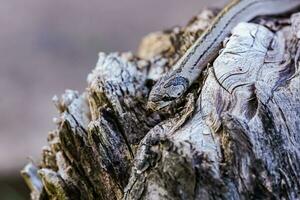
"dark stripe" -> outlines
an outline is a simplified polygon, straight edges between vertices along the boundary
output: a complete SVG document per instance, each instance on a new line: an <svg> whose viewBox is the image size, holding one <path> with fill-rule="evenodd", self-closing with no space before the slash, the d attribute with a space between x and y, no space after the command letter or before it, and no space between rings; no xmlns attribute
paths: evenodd
<svg viewBox="0 0 300 200"><path fill-rule="evenodd" d="M187 88L189 84L189 83L188 79L185 78L181 76L177 76L179 77L176 77L167 82L164 86L164 88L169 88L167 87L174 86L183 85L185 89L186 88Z"/></svg>

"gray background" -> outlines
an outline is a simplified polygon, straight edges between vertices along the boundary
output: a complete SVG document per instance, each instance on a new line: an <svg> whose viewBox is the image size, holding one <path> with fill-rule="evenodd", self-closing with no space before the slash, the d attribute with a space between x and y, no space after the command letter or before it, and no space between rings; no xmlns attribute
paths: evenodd
<svg viewBox="0 0 300 200"><path fill-rule="evenodd" d="M178 25L183 25L194 15L206 6L222 7L227 0L162 0L89 0L85 1L79 0L1 0L0 7L0 148L0 191L1 199L23 199L24 191L23 183L20 179L19 171L28 161L27 157L38 158L42 147L46 142L47 132L54 128L51 118L57 115L55 108L52 104L51 99L55 94L61 95L66 88L82 91L86 88L86 77L96 63L98 51L110 52L115 51L135 51L140 40L147 33Z"/></svg>

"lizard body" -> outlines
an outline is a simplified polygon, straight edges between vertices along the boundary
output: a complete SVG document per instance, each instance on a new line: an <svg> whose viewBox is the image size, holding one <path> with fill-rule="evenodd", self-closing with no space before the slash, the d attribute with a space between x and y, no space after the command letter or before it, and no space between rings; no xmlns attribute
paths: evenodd
<svg viewBox="0 0 300 200"><path fill-rule="evenodd" d="M198 78L203 70L207 65L210 62L217 56L223 40L227 37L232 29L240 22L246 22L258 16L267 15L276 15L288 12L300 6L300 0L232 0L217 16L210 27L205 31L177 62L174 67L174 70L161 77L153 87L150 93L147 106L153 110L159 110L171 104L175 100L182 96L196 79Z"/></svg>

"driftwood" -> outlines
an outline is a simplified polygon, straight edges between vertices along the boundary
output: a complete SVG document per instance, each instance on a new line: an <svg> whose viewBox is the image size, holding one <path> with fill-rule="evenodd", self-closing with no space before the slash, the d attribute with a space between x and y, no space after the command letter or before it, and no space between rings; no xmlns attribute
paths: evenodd
<svg viewBox="0 0 300 200"><path fill-rule="evenodd" d="M43 148L42 159L39 164L29 163L21 172L30 189L32 199L206 199L300 199L300 87L299 64L300 14L269 18L260 17L249 23L241 23L232 30L232 34L224 43L224 47L215 61L205 70L186 96L174 107L153 113L146 109L147 96L154 82L171 67L209 24L216 13L206 10L196 17L185 27L178 27L162 32L152 33L143 39L137 56L127 53L100 53L98 63L87 79L88 87L84 93L68 90L61 98L55 97L54 102L60 114L54 121L57 125L57 129L49 133L48 146Z"/></svg>

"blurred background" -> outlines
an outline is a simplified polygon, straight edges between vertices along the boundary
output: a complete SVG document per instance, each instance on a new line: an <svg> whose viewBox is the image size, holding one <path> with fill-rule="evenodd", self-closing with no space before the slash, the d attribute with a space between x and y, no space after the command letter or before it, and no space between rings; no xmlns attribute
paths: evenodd
<svg viewBox="0 0 300 200"><path fill-rule="evenodd" d="M54 128L52 117L56 116L56 111L51 101L53 95L63 93L65 89L74 89L82 92L86 88L86 76L96 64L98 52L127 51L135 51L141 38L148 33L178 25L183 25L193 16L206 7L221 7L229 0L191 0L187 1L177 0L152 0L148 1L134 0L90 0L86 1L78 0L1 0L0 9L0 199L29 199L29 193L19 174L20 169L28 162L28 157L38 160L42 146L46 144L47 132Z"/></svg>

